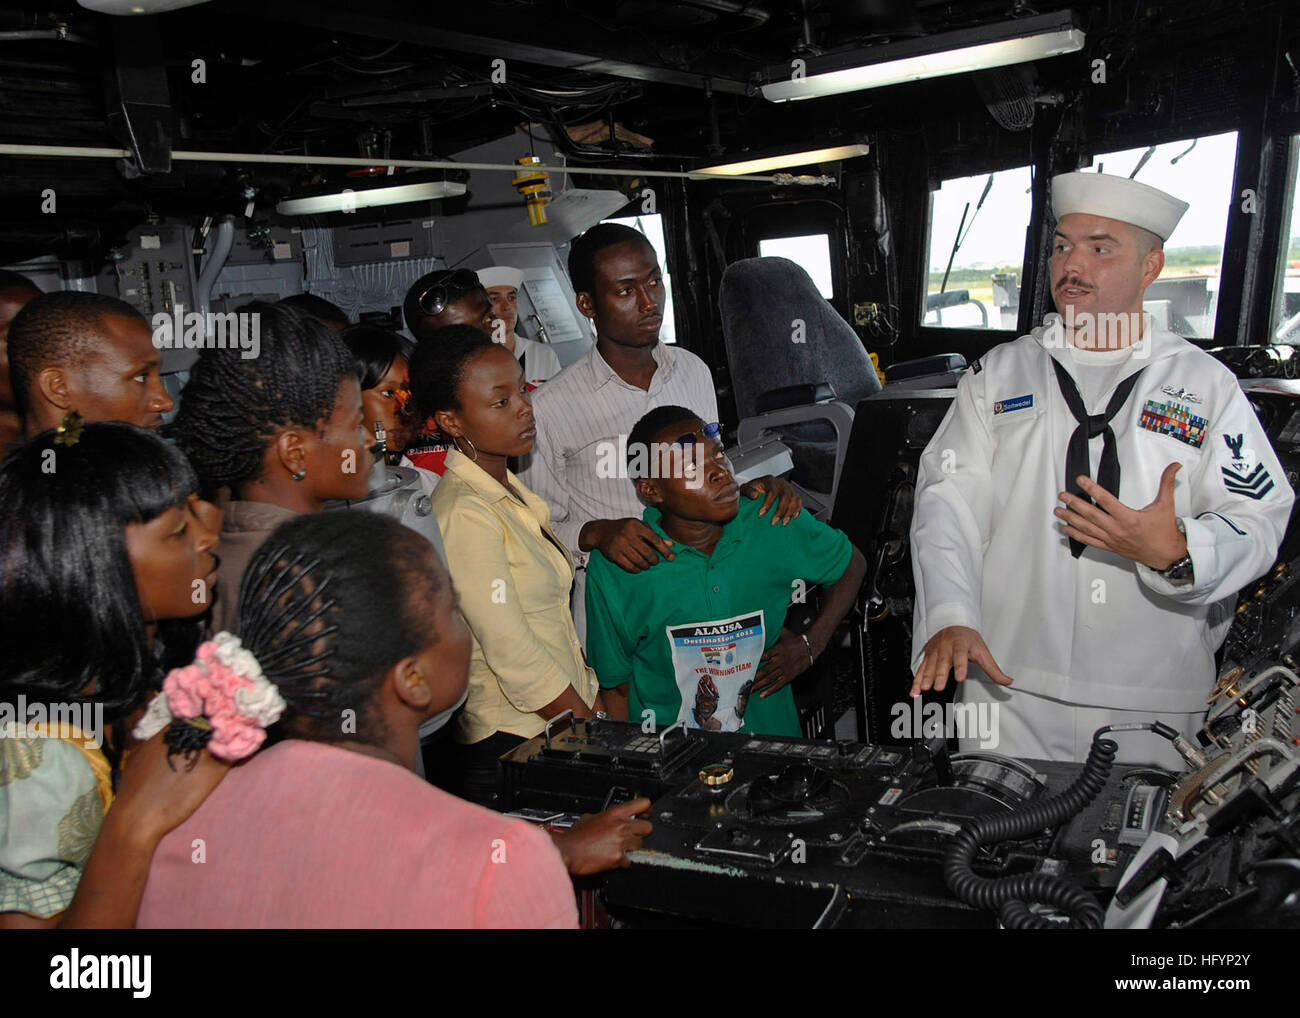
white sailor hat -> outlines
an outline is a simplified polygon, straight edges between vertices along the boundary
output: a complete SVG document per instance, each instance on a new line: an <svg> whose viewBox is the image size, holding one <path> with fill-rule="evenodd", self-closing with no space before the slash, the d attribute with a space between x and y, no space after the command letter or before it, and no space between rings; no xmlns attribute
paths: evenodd
<svg viewBox="0 0 1300 1018"><path fill-rule="evenodd" d="M476 270L479 280L486 289L502 286L507 286L519 289L523 280L524 274L522 270L508 266L492 266Z"/></svg>
<svg viewBox="0 0 1300 1018"><path fill-rule="evenodd" d="M1124 177L1091 172L1072 172L1055 176L1051 183L1053 211L1058 221L1066 215L1075 213L1099 216L1131 224L1156 234L1163 240L1167 240L1188 208L1187 203L1153 187Z"/></svg>

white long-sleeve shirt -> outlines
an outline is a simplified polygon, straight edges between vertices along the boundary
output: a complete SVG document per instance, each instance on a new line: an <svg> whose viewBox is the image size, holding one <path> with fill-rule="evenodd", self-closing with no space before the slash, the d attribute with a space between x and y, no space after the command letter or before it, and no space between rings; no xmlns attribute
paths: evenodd
<svg viewBox="0 0 1300 1018"><path fill-rule="evenodd" d="M1081 705L1178 712L1202 710L1214 677L1213 654L1226 632L1236 591L1266 570L1275 558L1295 496L1260 424L1231 372L1194 345L1149 323L1146 337L1134 348L1129 363L1087 409L1099 413L1117 384L1145 364L1145 369L1124 407L1111 422L1121 469L1119 500L1137 510L1156 499L1162 472L1170 462L1181 462L1174 489L1175 512L1184 522L1195 582L1178 587L1145 566L1088 546L1076 560L1053 512L1065 487L1066 452L1076 422L1059 391L1051 358L1076 374L1075 358L1044 328L993 349L960 380L954 403L920 460L911 537L916 587L912 663L915 672L931 635L955 624L978 630L999 665L1021 689ZM1090 471L1095 478L1104 443L1100 436L1090 442Z"/></svg>
<svg viewBox="0 0 1300 1018"><path fill-rule="evenodd" d="M600 355L594 343L589 353L538 388L532 396L538 436L528 462L519 474L524 483L548 503L552 529L572 552L576 569L571 608L578 633L585 641L585 588L587 553L578 547L581 528L590 520L641 518L644 508L622 463L609 450L625 448L626 438L637 421L651 409L666 405L679 405L699 415L706 424L718 420L716 394L709 368L699 357L680 347L658 343L652 354L658 366L646 391L624 381Z"/></svg>
<svg viewBox="0 0 1300 1018"><path fill-rule="evenodd" d="M662 405L679 405L699 415L706 424L718 420L717 402L711 374L703 361L688 350L659 342L652 354L658 366L646 391L626 382L605 362L594 345L588 354L542 385L532 396L537 435L529 466L519 475L525 484L549 503L552 529L573 553L579 567L585 566L586 554L577 545L582 526L593 520L631 518L640 519L644 508L624 470L611 471L610 442L616 450L645 412Z"/></svg>

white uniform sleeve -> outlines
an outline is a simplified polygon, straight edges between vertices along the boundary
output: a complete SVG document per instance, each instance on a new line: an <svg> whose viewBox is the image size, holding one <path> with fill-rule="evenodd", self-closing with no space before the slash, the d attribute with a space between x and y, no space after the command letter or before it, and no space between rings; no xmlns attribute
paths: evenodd
<svg viewBox="0 0 1300 1018"><path fill-rule="evenodd" d="M916 593L913 618L912 671L918 669L927 640L942 628L959 625L979 630L984 547L991 533L991 468L994 442L988 421L984 373L967 372L958 383L956 399L921 457L914 499L911 545Z"/></svg>
<svg viewBox="0 0 1300 1018"><path fill-rule="evenodd" d="M1178 587L1145 565L1137 565L1138 575L1148 588L1179 603L1207 604L1235 595L1240 588L1262 574L1274 561L1290 516L1294 494L1267 436L1246 397L1233 380L1227 410L1218 416L1205 438L1205 454L1192 477L1191 513L1183 519L1193 570L1193 583Z"/></svg>

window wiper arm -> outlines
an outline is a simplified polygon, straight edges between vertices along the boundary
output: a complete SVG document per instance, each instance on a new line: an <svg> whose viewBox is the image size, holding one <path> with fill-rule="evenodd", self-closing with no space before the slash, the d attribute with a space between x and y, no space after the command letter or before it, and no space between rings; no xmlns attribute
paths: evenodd
<svg viewBox="0 0 1300 1018"><path fill-rule="evenodd" d="M970 202L966 204L949 257L939 293L945 292L947 283L955 256L961 246L968 237L975 218L991 190L995 174L990 173L983 191L975 207L975 213L970 216L970 224L963 233L967 215L970 211Z"/></svg>

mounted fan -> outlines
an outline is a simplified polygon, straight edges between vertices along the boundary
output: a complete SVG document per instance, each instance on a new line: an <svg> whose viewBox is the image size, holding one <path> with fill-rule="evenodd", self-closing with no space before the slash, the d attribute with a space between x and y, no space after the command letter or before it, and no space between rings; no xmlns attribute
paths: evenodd
<svg viewBox="0 0 1300 1018"><path fill-rule="evenodd" d="M1065 100L1061 91L1040 89L1032 65L1022 64L975 72L971 74L977 90L989 113L1000 126L1009 131L1025 130L1033 125L1037 105L1058 105Z"/></svg>

